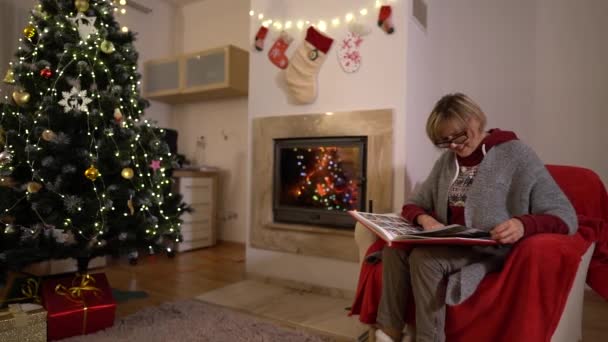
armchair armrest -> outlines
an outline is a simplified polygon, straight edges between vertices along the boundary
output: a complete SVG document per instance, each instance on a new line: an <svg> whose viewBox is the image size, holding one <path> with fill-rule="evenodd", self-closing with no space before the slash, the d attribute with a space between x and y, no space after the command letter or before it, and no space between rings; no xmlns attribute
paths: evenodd
<svg viewBox="0 0 608 342"><path fill-rule="evenodd" d="M355 241L357 245L359 254L359 263L362 264L364 260L367 251L370 246L377 240L377 236L373 233L361 223L357 222L355 228L354 235Z"/></svg>

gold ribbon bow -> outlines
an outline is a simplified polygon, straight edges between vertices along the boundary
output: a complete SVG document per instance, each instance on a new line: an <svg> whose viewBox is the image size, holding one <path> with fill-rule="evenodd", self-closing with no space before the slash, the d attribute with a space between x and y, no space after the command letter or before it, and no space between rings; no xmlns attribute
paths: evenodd
<svg viewBox="0 0 608 342"><path fill-rule="evenodd" d="M82 275L77 274L72 282L72 287L68 288L61 284L58 284L55 288L55 292L59 295L64 296L70 300L75 302L84 304L84 295L86 292L90 292L98 296L102 291L98 288L94 286L95 282L94 278L88 274Z"/></svg>
<svg viewBox="0 0 608 342"><path fill-rule="evenodd" d="M23 295L23 297L15 298L10 299L5 301L5 303L20 302L26 300L32 300L33 303L40 304L42 300L38 294L39 293L40 281L36 279L32 278L28 278L25 283L21 287L21 292Z"/></svg>
<svg viewBox="0 0 608 342"><path fill-rule="evenodd" d="M83 314L82 335L86 334L88 307L84 298L85 293L90 292L97 296L103 291L93 285L96 283L94 278L88 274L83 275L77 274L72 281L72 287L67 288L63 285L59 284L55 287L55 293L59 295L63 296L72 301L83 305Z"/></svg>

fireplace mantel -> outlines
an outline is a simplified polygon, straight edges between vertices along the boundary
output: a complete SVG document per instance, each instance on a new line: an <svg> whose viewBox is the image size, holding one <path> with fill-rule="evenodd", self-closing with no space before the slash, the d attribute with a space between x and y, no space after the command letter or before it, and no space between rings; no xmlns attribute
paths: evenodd
<svg viewBox="0 0 608 342"><path fill-rule="evenodd" d="M252 247L312 256L319 256L350 261L358 261L358 252L354 239L354 232L315 226L273 222L272 213L274 139L304 137L368 136L367 154L367 185L366 198L374 201L374 212L388 212L392 211L393 193L393 145L392 110L370 110L339 113L333 115L317 114L282 116L257 118L253 120L252 178L250 240Z"/></svg>

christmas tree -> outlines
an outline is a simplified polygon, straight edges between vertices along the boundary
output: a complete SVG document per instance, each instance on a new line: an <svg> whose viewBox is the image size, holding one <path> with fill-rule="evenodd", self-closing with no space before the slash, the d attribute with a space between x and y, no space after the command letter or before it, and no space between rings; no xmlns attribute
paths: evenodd
<svg viewBox="0 0 608 342"><path fill-rule="evenodd" d="M179 195L171 193L170 170L176 161L164 140L163 131L141 117L148 104L139 94L140 76L137 71L138 55L133 45L134 34L121 28L114 18L115 6L111 0L43 0L33 9L29 25L24 28L19 47L3 81L12 85L10 94L0 106L0 271L19 269L28 264L53 258L76 258L80 270L85 270L89 259L108 254L133 254L142 249L149 253L173 252L180 237L180 215L186 209Z"/></svg>

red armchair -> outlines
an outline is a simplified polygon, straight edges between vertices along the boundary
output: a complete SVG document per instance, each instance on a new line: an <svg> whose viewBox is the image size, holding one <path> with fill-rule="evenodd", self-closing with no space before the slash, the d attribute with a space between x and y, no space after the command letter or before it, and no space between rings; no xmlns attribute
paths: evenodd
<svg viewBox="0 0 608 342"><path fill-rule="evenodd" d="M540 234L523 240L514 247L501 271L486 276L474 295L461 304L447 307L446 336L449 342L470 341L562 341L567 342L580 341L582 337L581 325L584 288L585 281L602 296L608 300L608 194L600 179L593 171L579 167L550 165L546 167L575 207L579 221L579 229L576 235ZM381 292L382 263L372 264L363 261L356 296L350 315L358 315L361 322L372 325L372 333ZM384 243L362 226L355 227L355 238L360 249L361 261L365 256L384 248ZM410 317L409 322L414 320L412 308Z"/></svg>

